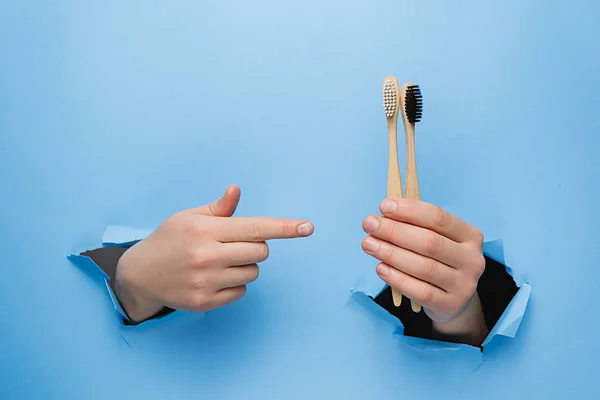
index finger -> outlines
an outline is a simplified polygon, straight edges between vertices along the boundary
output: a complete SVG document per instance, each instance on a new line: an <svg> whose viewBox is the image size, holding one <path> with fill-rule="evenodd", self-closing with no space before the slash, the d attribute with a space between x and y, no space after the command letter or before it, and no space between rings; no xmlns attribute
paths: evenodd
<svg viewBox="0 0 600 400"><path fill-rule="evenodd" d="M482 241L482 235L478 229L447 211L432 204L421 201L402 198L395 199L386 199L381 203L380 210L384 216L398 221L407 223L431 230L449 239L459 243Z"/></svg>
<svg viewBox="0 0 600 400"><path fill-rule="evenodd" d="M313 232L314 228L312 224L303 220L263 217L232 217L228 218L219 218L212 238L221 242L262 242L273 239L286 239L310 236Z"/></svg>

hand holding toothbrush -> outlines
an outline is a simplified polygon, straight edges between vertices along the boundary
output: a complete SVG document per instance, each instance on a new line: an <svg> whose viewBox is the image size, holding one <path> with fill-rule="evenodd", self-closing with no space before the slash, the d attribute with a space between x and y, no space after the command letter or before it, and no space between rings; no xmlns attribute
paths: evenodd
<svg viewBox="0 0 600 400"><path fill-rule="evenodd" d="M432 319L434 332L443 335L449 335L474 344L480 343L487 334L484 316L477 292L477 284L485 268L485 259L482 252L483 236L479 230L455 216L433 205L420 201L415 152L415 124L421 120L423 107L422 95L419 86L408 82L401 86L395 76L387 76L383 85L383 106L387 122L389 147L388 162L387 199L379 206L383 216L370 216L363 221L363 229L370 235L362 241L364 251L382 261L377 267L377 273L390 286L394 306L400 307L403 294L410 299L412 311L419 313L424 305L426 314ZM397 152L397 126L400 118L404 126L406 145L406 186L403 194Z"/></svg>
<svg viewBox="0 0 600 400"><path fill-rule="evenodd" d="M480 342L487 334L483 313L477 293L478 281L485 268L485 261L482 250L483 244L483 236L480 230L450 213L434 205L421 201L402 198L385 199L380 206L381 216L375 215L367 217L363 222L363 228L369 235L363 241L362 245L365 252L381 261L376 268L377 273L389 286L422 305L425 312L432 320L434 329L437 333L444 335L468 334L473 336L473 342Z"/></svg>

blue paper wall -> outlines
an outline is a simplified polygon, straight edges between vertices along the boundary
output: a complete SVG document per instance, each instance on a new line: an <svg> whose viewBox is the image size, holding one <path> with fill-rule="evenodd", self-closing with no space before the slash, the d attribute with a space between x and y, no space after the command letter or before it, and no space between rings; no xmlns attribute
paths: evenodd
<svg viewBox="0 0 600 400"><path fill-rule="evenodd" d="M0 374L0 399L345 398L357 399L422 398L590 398L600 396L596 367L600 346L593 336L600 328L595 312L600 303L597 234L600 219L596 207L600 175L597 109L600 103L600 4L590 1L417 2L413 1L143 1L47 1L0 1L0 251ZM444 351L419 351L392 334L399 327L347 301L358 277L374 273L375 261L361 251L361 219L375 211L385 194L387 139L381 101L381 80L388 74L420 84L426 104L417 143L422 198L446 208L483 229L488 239L502 238L506 258L519 280L533 287L527 312L515 339L495 338L482 356L466 346ZM239 214L307 218L317 227L312 239L271 243L271 256L243 301L205 315L178 313L133 329L122 329L99 277L74 266L65 256L74 251L98 247L108 224L150 229L179 209L203 204L219 196L228 183L239 183L243 192Z"/></svg>

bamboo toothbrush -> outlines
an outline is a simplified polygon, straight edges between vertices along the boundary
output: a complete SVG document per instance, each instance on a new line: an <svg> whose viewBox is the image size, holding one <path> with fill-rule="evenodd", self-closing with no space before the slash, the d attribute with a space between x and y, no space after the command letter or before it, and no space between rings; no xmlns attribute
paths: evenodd
<svg viewBox="0 0 600 400"><path fill-rule="evenodd" d="M403 84L400 95L400 108L402 111L402 117L404 126L406 143L406 176L404 197L409 199L418 200L420 199L418 179L416 168L415 145L415 124L420 121L422 114L422 95L419 87L410 83ZM417 313L421 311L421 305L411 300L411 306L413 311Z"/></svg>
<svg viewBox="0 0 600 400"><path fill-rule="evenodd" d="M384 79L383 90L383 106L387 120L388 130L388 139L389 149L388 164L387 195L388 198L398 198L402 197L402 184L401 180L398 160L397 139L397 127L398 115L400 107L400 92L398 82L394 76L389 76ZM401 304L402 298L402 294L392 287L392 296L394 305L398 308Z"/></svg>

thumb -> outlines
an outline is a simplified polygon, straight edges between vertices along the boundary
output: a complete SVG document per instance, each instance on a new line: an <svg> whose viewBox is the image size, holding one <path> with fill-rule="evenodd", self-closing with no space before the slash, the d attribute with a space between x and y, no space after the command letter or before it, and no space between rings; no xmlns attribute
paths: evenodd
<svg viewBox="0 0 600 400"><path fill-rule="evenodd" d="M207 216L226 217L231 217L234 213L240 200L241 192L240 188L235 185L230 185L220 199L214 201L209 204L199 207L193 210L194 213Z"/></svg>

